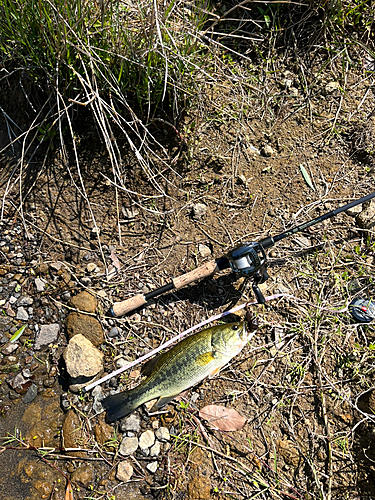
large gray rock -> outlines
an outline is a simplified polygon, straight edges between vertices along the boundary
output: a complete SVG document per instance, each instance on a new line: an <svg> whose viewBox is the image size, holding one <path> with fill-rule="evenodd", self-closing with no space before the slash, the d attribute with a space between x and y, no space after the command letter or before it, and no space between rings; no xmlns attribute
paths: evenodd
<svg viewBox="0 0 375 500"><path fill-rule="evenodd" d="M103 368L103 354L96 348L93 345L87 338L80 334L78 334L71 338L68 345L64 351L63 355L69 375L74 378L82 377L91 378L98 374Z"/></svg>

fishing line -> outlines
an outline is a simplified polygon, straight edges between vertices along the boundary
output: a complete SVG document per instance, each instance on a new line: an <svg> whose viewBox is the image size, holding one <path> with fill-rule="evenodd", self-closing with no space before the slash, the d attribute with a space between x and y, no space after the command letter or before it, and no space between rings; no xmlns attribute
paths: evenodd
<svg viewBox="0 0 375 500"><path fill-rule="evenodd" d="M222 313L217 314L182 332L158 347L135 360L97 380L88 385L84 389L86 393L98 385L114 377L146 360L177 341L181 340L185 336L194 331L214 321L235 313L243 309L247 306L258 304L257 300L252 302L247 302ZM301 302L305 303L318 308L320 307L312 303L289 294L283 293L278 293L264 298L267 302L275 299L282 298L292 299ZM333 313L338 313L345 312L349 309L347 304L345 307L339 310L336 310L328 308L320 308L320 309L329 311ZM255 333L255 332L247 339L250 340Z"/></svg>

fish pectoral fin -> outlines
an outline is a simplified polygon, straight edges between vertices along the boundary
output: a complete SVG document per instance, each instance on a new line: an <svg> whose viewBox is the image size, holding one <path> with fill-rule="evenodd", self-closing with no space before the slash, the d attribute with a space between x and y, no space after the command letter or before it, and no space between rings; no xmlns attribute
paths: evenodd
<svg viewBox="0 0 375 500"><path fill-rule="evenodd" d="M141 370L141 374L148 377L153 371L155 367L160 360L162 358L163 354L160 354L156 356L147 361L142 367Z"/></svg>
<svg viewBox="0 0 375 500"><path fill-rule="evenodd" d="M196 363L201 366L205 366L206 365L215 359L214 355L215 354L211 351L199 355L196 359Z"/></svg>
<svg viewBox="0 0 375 500"><path fill-rule="evenodd" d="M159 399L154 406L157 408L160 408L166 405L174 399L178 394L176 394L172 396L160 397Z"/></svg>
<svg viewBox="0 0 375 500"><path fill-rule="evenodd" d="M217 367L213 370L212 371L209 375L209 378L211 378L218 374L220 370L221 367L219 367L221 366Z"/></svg>

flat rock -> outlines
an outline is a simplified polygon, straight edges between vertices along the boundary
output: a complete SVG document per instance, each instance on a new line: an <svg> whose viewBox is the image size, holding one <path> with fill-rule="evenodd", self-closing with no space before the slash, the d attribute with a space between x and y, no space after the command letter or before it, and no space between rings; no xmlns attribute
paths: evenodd
<svg viewBox="0 0 375 500"><path fill-rule="evenodd" d="M121 424L121 430L124 431L129 431L137 433L140 431L140 418L137 414L132 414L124 420Z"/></svg>
<svg viewBox="0 0 375 500"><path fill-rule="evenodd" d="M141 434L139 441L139 445L140 449L147 449L151 447L155 442L155 435L153 431L151 430L147 430Z"/></svg>
<svg viewBox="0 0 375 500"><path fill-rule="evenodd" d="M36 398L38 391L36 384L32 383L32 384L28 389L25 395L22 399L22 401L26 404L30 403L31 402Z"/></svg>
<svg viewBox="0 0 375 500"><path fill-rule="evenodd" d="M18 299L18 305L21 306L31 306L33 303L33 298L28 296L23 296Z"/></svg>
<svg viewBox="0 0 375 500"><path fill-rule="evenodd" d="M164 427L161 427L155 431L156 438L160 441L163 442L169 441L170 439L170 434L168 428Z"/></svg>
<svg viewBox="0 0 375 500"><path fill-rule="evenodd" d="M204 258L204 257L208 257L211 255L211 251L209 247L207 245L203 244L199 244L198 247L198 251L200 255Z"/></svg>
<svg viewBox="0 0 375 500"><path fill-rule="evenodd" d="M72 482L81 484L87 488L94 480L94 471L93 467L90 463L89 465L83 465L77 468L71 475L71 480Z"/></svg>
<svg viewBox="0 0 375 500"><path fill-rule="evenodd" d="M152 447L151 445L150 451L150 455L151 457L155 457L159 455L161 450L161 446L159 441L156 441Z"/></svg>
<svg viewBox="0 0 375 500"><path fill-rule="evenodd" d="M16 319L24 321L26 321L29 319L29 315L25 309L25 308L21 306L22 307L18 307L16 317Z"/></svg>
<svg viewBox="0 0 375 500"><path fill-rule="evenodd" d="M138 447L138 438L136 437L125 437L122 441L120 446L119 449L119 454L126 456L133 454L137 449Z"/></svg>
<svg viewBox="0 0 375 500"><path fill-rule="evenodd" d="M98 303L96 297L87 291L83 291L76 295L77 296L72 297L70 302L71 306L81 311L91 313L95 313L97 308Z"/></svg>
<svg viewBox="0 0 375 500"><path fill-rule="evenodd" d="M103 368L103 354L97 349L92 344L87 338L80 334L76 334L71 338L68 345L65 349L63 355L69 375L74 378L85 377L93 377L99 373Z"/></svg>
<svg viewBox="0 0 375 500"><path fill-rule="evenodd" d="M71 339L76 335L80 334L87 338L94 346L98 346L104 342L104 336L102 328L100 322L94 317L83 314L73 312L68 315L66 322L66 327L69 339Z"/></svg>
<svg viewBox="0 0 375 500"><path fill-rule="evenodd" d="M121 461L118 465L116 474L116 478L120 481L125 482L129 481L133 473L133 467L129 462L125 461Z"/></svg>
<svg viewBox="0 0 375 500"><path fill-rule="evenodd" d="M15 351L19 346L19 344L17 343L9 343L3 347L1 351L3 355L9 355Z"/></svg>
<svg viewBox="0 0 375 500"><path fill-rule="evenodd" d="M42 325L39 330L36 336L34 347L37 351L39 349L44 345L48 345L56 341L58 337L60 329L60 325L56 323L54 324Z"/></svg>
<svg viewBox="0 0 375 500"><path fill-rule="evenodd" d="M297 448L292 441L286 439L284 440L278 440L276 444L278 453L282 456L286 464L291 465L297 467L300 461L300 456L299 452Z"/></svg>
<svg viewBox="0 0 375 500"><path fill-rule="evenodd" d="M38 278L37 277L34 281L34 282L37 292L41 293L42 292L45 290L46 284L45 280Z"/></svg>

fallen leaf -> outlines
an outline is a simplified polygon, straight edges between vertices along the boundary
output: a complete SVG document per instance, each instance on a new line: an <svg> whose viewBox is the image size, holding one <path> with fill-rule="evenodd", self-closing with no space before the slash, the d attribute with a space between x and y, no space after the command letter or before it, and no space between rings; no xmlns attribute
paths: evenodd
<svg viewBox="0 0 375 500"><path fill-rule="evenodd" d="M227 431L234 431L242 429L247 420L242 416L235 410L231 408L227 408L223 406L217 405L208 405L201 409L199 413L200 417L206 420L215 427L220 430Z"/></svg>
<svg viewBox="0 0 375 500"><path fill-rule="evenodd" d="M74 500L73 494L73 490L70 482L68 478L67 480L67 484L65 496L65 500Z"/></svg>
<svg viewBox="0 0 375 500"><path fill-rule="evenodd" d="M118 269L122 268L121 267L121 264L117 256L112 249L110 256L110 257L112 261L114 266Z"/></svg>
<svg viewBox="0 0 375 500"><path fill-rule="evenodd" d="M310 177L306 169L302 163L300 166L300 170L305 181L308 186L314 191L315 191L315 189Z"/></svg>

